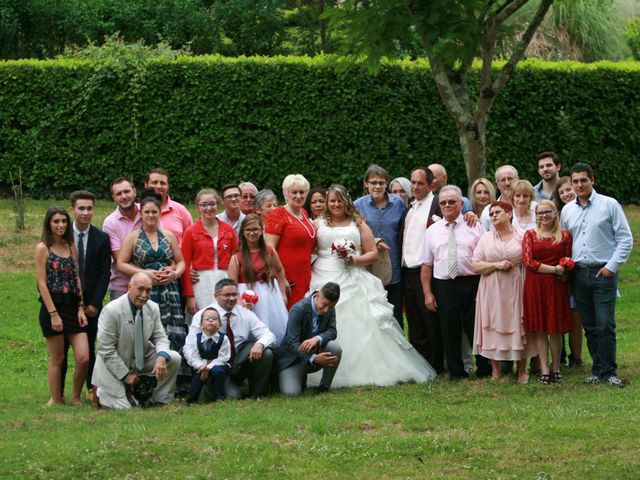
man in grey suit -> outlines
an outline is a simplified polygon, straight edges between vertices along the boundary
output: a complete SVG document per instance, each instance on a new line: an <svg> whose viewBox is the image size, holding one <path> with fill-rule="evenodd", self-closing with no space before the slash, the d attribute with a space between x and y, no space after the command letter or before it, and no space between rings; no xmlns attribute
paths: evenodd
<svg viewBox="0 0 640 480"><path fill-rule="evenodd" d="M152 280L145 272L139 272L132 277L129 283L127 295L122 296L106 305L99 316L97 341L98 351L92 381L97 387L97 393L101 406L111 408L129 408L135 405L135 401L127 395L127 388L133 387L139 380L139 374L153 374L158 381L151 398L152 403L168 404L173 400L178 372L181 362L181 357L177 352L170 350L170 344L160 320L159 306L151 300Z"/></svg>
<svg viewBox="0 0 640 480"><path fill-rule="evenodd" d="M316 393L321 394L328 391L339 364L342 352L341 346L335 341L337 335L336 324L335 308L340 296L340 288L338 284L329 281L318 291L295 304L290 311L285 337L281 345L276 352L279 375L280 391L285 395L300 395L306 381L306 375L322 369L323 373L321 381Z"/></svg>

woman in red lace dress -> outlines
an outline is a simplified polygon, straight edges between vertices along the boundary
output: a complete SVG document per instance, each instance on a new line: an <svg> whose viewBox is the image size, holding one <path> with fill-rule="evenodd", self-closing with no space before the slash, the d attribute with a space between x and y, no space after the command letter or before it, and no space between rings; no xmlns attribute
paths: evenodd
<svg viewBox="0 0 640 480"><path fill-rule="evenodd" d="M285 271L288 287L287 291L288 295L287 309L291 309L293 305L303 298L309 289L311 274L311 254L315 244L316 233L313 225L303 207L309 188L309 183L304 176L297 174L287 175L283 182L283 192L285 199L285 205L276 208L269 213L265 227L265 241L277 251Z"/></svg>
<svg viewBox="0 0 640 480"><path fill-rule="evenodd" d="M555 204L548 200L541 200L536 207L537 228L525 232L523 243L523 259L526 269L523 300L524 314L524 327L532 347L539 354L541 372L540 383L547 384L551 382L562 383L563 379L560 370L560 359L562 342L561 335L573 329L569 305L569 295L566 274L571 268L564 259L570 259L572 248L572 239L570 233L560 229L558 214ZM552 365L550 373L548 362L549 344L551 348Z"/></svg>

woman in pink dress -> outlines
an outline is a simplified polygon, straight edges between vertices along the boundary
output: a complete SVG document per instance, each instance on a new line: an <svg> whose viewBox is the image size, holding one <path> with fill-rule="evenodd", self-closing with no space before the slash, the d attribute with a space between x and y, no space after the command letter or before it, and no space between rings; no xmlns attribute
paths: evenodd
<svg viewBox="0 0 640 480"><path fill-rule="evenodd" d="M311 254L316 242L316 231L303 207L309 188L309 182L301 174L290 174L283 180L283 192L286 204L276 208L269 213L265 227L265 241L277 251L283 266L288 284L286 287L288 296L287 309L290 310L293 305L303 298L309 289L311 274Z"/></svg>
<svg viewBox="0 0 640 480"><path fill-rule="evenodd" d="M523 307L522 303L523 285L522 248L523 231L512 225L513 210L511 204L501 201L491 203L489 213L493 228L482 236L474 252L472 266L473 270L481 276L477 296L473 350L473 354L478 354L490 359L492 367L492 377L495 381L501 377L499 361L517 361L517 378L519 383L528 383L528 377L526 369L527 359L526 338L523 322Z"/></svg>
<svg viewBox="0 0 640 480"><path fill-rule="evenodd" d="M562 383L563 379L560 369L560 359L562 344L562 334L571 331L573 327L570 314L566 272L571 268L562 264L562 258L570 258L572 249L571 235L567 231L561 230L555 204L549 200L541 200L536 207L537 226L535 230L529 230L525 232L523 243L523 261L527 270L524 287L524 326L531 344L532 355L534 349L541 360L540 365L541 375L539 380L541 384ZM549 345L551 345L552 368L550 373L548 362Z"/></svg>

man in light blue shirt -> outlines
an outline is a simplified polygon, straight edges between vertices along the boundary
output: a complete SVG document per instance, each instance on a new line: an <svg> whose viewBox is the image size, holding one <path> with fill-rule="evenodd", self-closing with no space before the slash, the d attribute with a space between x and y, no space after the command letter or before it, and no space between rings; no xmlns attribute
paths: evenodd
<svg viewBox="0 0 640 480"><path fill-rule="evenodd" d="M621 206L615 199L599 194L593 189L594 177L592 167L585 163L576 163L571 170L571 179L576 196L576 200L565 205L561 215L562 226L572 234L573 240L572 257L576 265L572 275L572 291L583 323L588 348L593 361L592 376L587 379L587 383L594 384L604 380L614 387L622 388L626 384L617 376L615 307L618 281L618 269L630 256L633 240L630 228Z"/></svg>

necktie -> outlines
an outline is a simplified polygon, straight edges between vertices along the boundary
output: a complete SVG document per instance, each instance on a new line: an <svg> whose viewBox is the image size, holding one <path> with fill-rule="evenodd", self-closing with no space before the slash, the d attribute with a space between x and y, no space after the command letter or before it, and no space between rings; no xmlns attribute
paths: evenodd
<svg viewBox="0 0 640 480"><path fill-rule="evenodd" d="M137 372L142 372L144 367L144 358L143 335L143 322L140 308L135 313L134 338L134 342L135 364Z"/></svg>
<svg viewBox="0 0 640 480"><path fill-rule="evenodd" d="M213 343L213 339L212 337L208 337L206 340L205 338L204 347L205 352L210 353L212 350Z"/></svg>
<svg viewBox="0 0 640 480"><path fill-rule="evenodd" d="M457 260L457 252L456 237L454 229L455 225L455 221L447 225L449 229L448 240L448 260L447 264L448 268L448 274L451 279L455 279L458 275Z"/></svg>
<svg viewBox="0 0 640 480"><path fill-rule="evenodd" d="M229 364L233 366L233 363L235 355L235 348L234 335L231 324L231 319L232 313L228 311L225 315L226 322L226 333L229 340L231 353L230 356Z"/></svg>
<svg viewBox="0 0 640 480"><path fill-rule="evenodd" d="M79 274L82 287L84 287L85 283L84 279L85 269L85 252L83 239L85 235L85 232L80 232L78 236L78 262Z"/></svg>

